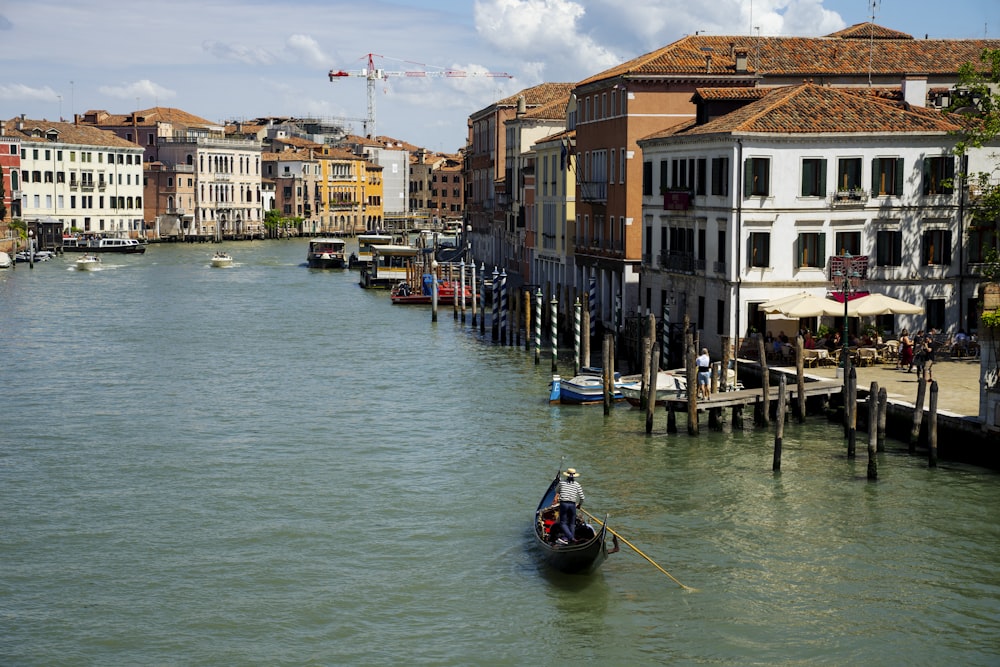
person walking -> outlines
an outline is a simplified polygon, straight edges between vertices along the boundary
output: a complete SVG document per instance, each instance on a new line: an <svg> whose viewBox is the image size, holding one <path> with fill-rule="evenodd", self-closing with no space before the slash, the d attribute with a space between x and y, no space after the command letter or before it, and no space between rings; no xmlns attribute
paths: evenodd
<svg viewBox="0 0 1000 667"><path fill-rule="evenodd" d="M556 545L564 545L573 541L575 534L576 517L578 507L582 506L584 495L582 487L576 479L579 475L574 468L568 468L563 474L565 479L560 481L557 490L557 495L559 506L559 521L560 533L556 540Z"/></svg>
<svg viewBox="0 0 1000 667"><path fill-rule="evenodd" d="M697 400L709 400L710 394L711 360L707 348L702 348L700 356L696 358L697 376Z"/></svg>
<svg viewBox="0 0 1000 667"><path fill-rule="evenodd" d="M912 364L914 353L912 339L909 337L908 330L904 328L899 339L899 348L897 368L901 370L906 368L908 373Z"/></svg>

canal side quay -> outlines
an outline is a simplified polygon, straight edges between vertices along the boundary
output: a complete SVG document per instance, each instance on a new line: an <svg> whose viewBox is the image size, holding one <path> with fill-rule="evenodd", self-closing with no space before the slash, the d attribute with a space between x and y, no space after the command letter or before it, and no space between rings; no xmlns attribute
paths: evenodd
<svg viewBox="0 0 1000 667"><path fill-rule="evenodd" d="M980 360L976 358L938 360L932 367L930 378L937 382L937 440L939 453L942 458L1000 469L1000 437L983 429L979 416L980 392ZM919 377L916 370L909 373L889 365L855 366L859 420L858 429L863 429L867 410L867 397L873 381L887 393L886 431L889 437L905 444L910 440L918 391ZM919 451L925 453L927 447L931 384L929 380L926 385L918 446ZM836 366L806 369L805 382L828 381L843 382ZM796 366L779 365L769 367L769 380L772 391L777 385L780 372L787 374L789 390L795 390ZM740 377L754 384L760 385L760 366L755 360L740 360ZM838 390L830 399L841 408L830 412L831 418L842 419L843 394Z"/></svg>

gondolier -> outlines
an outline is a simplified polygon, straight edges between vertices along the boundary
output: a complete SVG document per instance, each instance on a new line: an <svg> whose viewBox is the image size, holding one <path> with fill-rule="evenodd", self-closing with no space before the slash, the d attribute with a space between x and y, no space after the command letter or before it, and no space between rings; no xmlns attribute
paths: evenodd
<svg viewBox="0 0 1000 667"><path fill-rule="evenodd" d="M557 540L556 544L565 544L570 542L574 539L575 531L577 508L581 506L584 499L584 493L582 487L575 479L579 476L575 468L569 468L564 472L565 480L559 482L557 493L559 504L559 525L562 533Z"/></svg>

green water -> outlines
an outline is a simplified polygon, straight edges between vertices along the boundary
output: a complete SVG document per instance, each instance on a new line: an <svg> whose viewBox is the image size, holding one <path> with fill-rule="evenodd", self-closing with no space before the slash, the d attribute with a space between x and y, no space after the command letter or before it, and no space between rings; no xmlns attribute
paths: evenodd
<svg viewBox="0 0 1000 667"><path fill-rule="evenodd" d="M391 306L386 293L358 289L356 272L307 270L304 241L225 245L237 261L229 270L208 267L215 246L152 246L145 256L108 258L101 272L75 272L70 258L0 273L0 365L5 398L0 423L0 665L554 665L573 660L597 664L821 664L1000 665L1000 480L994 472L944 461L935 470L894 442L879 459L879 482L867 482L864 446L855 462L845 459L841 428L821 421L785 426L782 473L771 473L771 432L665 436L665 414L657 414L656 435L645 435L643 414L620 405L606 418L601 408L548 405L549 359L537 367L523 350L493 346L444 309L434 325L426 307ZM560 463L581 470L588 508L687 587L687 592L626 545L591 578L560 576L539 567L527 531L533 509Z"/></svg>

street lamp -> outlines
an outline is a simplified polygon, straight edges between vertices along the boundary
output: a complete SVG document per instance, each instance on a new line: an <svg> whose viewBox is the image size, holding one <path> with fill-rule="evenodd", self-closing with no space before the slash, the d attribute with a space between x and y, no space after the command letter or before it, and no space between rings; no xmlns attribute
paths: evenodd
<svg viewBox="0 0 1000 667"><path fill-rule="evenodd" d="M28 248L29 268L33 269L34 259L34 232L31 228L27 230L28 244Z"/></svg>

